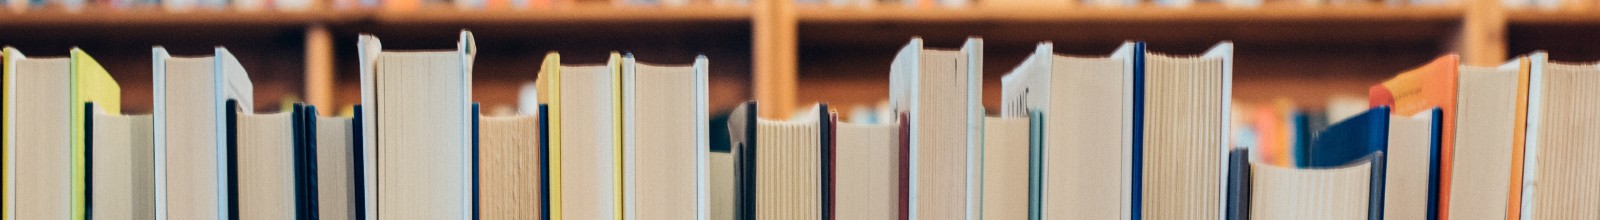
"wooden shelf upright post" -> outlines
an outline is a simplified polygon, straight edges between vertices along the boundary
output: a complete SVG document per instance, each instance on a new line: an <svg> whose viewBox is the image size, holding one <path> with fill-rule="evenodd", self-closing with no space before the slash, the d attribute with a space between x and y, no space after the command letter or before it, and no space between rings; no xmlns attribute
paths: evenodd
<svg viewBox="0 0 1600 220"><path fill-rule="evenodd" d="M785 118L794 107L797 97L798 81L797 19L792 0L754 0L752 21L753 39L752 64L755 69L752 78L752 86L755 99L762 105L759 114L764 117Z"/></svg>

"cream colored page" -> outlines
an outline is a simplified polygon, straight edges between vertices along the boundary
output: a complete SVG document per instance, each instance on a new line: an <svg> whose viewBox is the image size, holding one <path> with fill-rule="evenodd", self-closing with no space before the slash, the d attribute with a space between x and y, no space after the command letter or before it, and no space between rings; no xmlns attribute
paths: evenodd
<svg viewBox="0 0 1600 220"><path fill-rule="evenodd" d="M697 182L697 153L706 149L699 149L696 134L698 125L696 105L695 73L693 67L665 67L640 64L637 71L635 91L628 91L636 97L635 140L634 140L636 176L636 216L651 219L696 219L698 187Z"/></svg>
<svg viewBox="0 0 1600 220"><path fill-rule="evenodd" d="M318 204L319 218L329 220L342 220L355 219L356 211L354 193L355 186L354 177L353 132L350 118L338 118L318 117L316 124L317 164Z"/></svg>
<svg viewBox="0 0 1600 220"><path fill-rule="evenodd" d="M237 143L239 192L238 206L240 219L249 220L291 219L295 217L295 180L293 122L290 112L270 114L239 115L237 119L237 134L239 138Z"/></svg>
<svg viewBox="0 0 1600 220"><path fill-rule="evenodd" d="M981 209L983 219L1027 219L1029 212L1029 159L1029 135L1030 118L997 118L991 117L985 119L983 150Z"/></svg>
<svg viewBox="0 0 1600 220"><path fill-rule="evenodd" d="M1419 117L1394 116L1390 118L1389 135L1385 177L1384 215L1385 219L1421 219L1426 218L1427 211L1427 192L1430 187L1428 181L1429 167L1432 160L1430 156L1433 134L1433 120L1431 113L1425 112Z"/></svg>
<svg viewBox="0 0 1600 220"><path fill-rule="evenodd" d="M485 219L539 219L539 171L539 145L538 116L511 116L509 117L481 117L480 122L480 181L481 217Z"/></svg>
<svg viewBox="0 0 1600 220"><path fill-rule="evenodd" d="M1462 67L1457 107L1457 130L1454 159L1449 215L1453 219L1503 219L1505 215L1510 169L1516 102L1517 76L1515 71L1496 71L1490 68Z"/></svg>
<svg viewBox="0 0 1600 220"><path fill-rule="evenodd" d="M1286 168L1263 164L1252 164L1250 219L1273 220L1285 219L1328 220L1366 219L1368 214L1371 171L1371 162L1364 162L1360 164L1328 169L1310 169Z"/></svg>
<svg viewBox="0 0 1600 220"><path fill-rule="evenodd" d="M770 121L762 119L757 122L756 162L756 219L822 219L820 152L821 143L819 129L815 120L789 121Z"/></svg>
<svg viewBox="0 0 1600 220"><path fill-rule="evenodd" d="M1205 216L1219 216L1221 205L1220 181L1223 176L1220 172L1222 162L1218 156L1223 146L1217 146L1223 133L1219 129L1222 122L1221 83L1222 59L1180 58L1153 55L1147 57L1146 106L1144 157L1144 217L1155 219L1181 219Z"/></svg>
<svg viewBox="0 0 1600 220"><path fill-rule="evenodd" d="M166 118L165 145L166 189L157 192L166 192L168 219L213 219L219 216L219 186L218 134L221 130L217 124L219 119L216 111L221 108L222 103L216 103L215 88L210 82L214 80L212 58L177 58L166 61Z"/></svg>
<svg viewBox="0 0 1600 220"><path fill-rule="evenodd" d="M913 112L913 144L912 148L916 158L915 189L912 201L916 202L913 215L920 219L956 219L966 217L966 155L967 151L966 130L968 107L965 103L966 86L966 76L959 73L965 69L959 52L928 50L922 56L917 98L921 106Z"/></svg>
<svg viewBox="0 0 1600 220"><path fill-rule="evenodd" d="M617 94L613 93L613 85L619 80L612 76L610 69L604 66L588 66L584 67L563 67L562 74L561 96L563 115L551 117L561 117L562 145L562 214L565 219L611 219L621 213L614 213L614 183L615 161L613 149L615 145L613 137L616 111L613 106Z"/></svg>
<svg viewBox="0 0 1600 220"><path fill-rule="evenodd" d="M1552 64L1547 66L1547 72L1543 81L1545 88L1530 88L1541 89L1544 95L1540 123L1540 133L1532 139L1538 142L1537 185L1532 198L1523 198L1534 200L1531 211L1533 219L1600 219L1600 186L1600 159L1600 128L1600 101L1594 98L1600 96L1600 73L1594 65L1574 65Z"/></svg>
<svg viewBox="0 0 1600 220"><path fill-rule="evenodd" d="M1056 57L1053 66L1052 89L1055 93L1050 96L1050 110L1044 117L1048 134L1044 137L1046 145L1046 183L1045 204L1055 208L1044 209L1046 218L1120 219L1123 214L1122 203L1108 201L1120 201L1124 187L1121 183L1122 150L1128 146L1124 146L1124 130L1122 114L1129 114L1123 110L1122 81L1123 64L1122 60Z"/></svg>
<svg viewBox="0 0 1600 220"><path fill-rule="evenodd" d="M15 80L29 83L17 83L15 99L16 108L15 135L15 177L16 219L68 219L70 203L69 149L70 143L69 84L68 59L55 59L22 60L16 63Z"/></svg>
<svg viewBox="0 0 1600 220"><path fill-rule="evenodd" d="M459 54L453 52L409 52L403 53L387 52L379 55L377 107L379 165L378 210L385 216L400 216L417 219L454 219L467 216L469 211L462 206L467 198L467 174L463 172L464 159L469 149L465 145L465 117L469 115L468 102L458 91L462 72Z"/></svg>
<svg viewBox="0 0 1600 220"><path fill-rule="evenodd" d="M842 123L838 125L835 152L835 197L834 211L837 219L892 219L898 217L898 166L898 126L892 125L862 124Z"/></svg>

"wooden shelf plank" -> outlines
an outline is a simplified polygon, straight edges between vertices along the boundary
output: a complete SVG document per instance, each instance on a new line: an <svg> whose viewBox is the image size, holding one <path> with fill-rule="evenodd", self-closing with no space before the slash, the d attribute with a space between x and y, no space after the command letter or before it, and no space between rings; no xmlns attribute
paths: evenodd
<svg viewBox="0 0 1600 220"><path fill-rule="evenodd" d="M1600 11L1561 10L1557 11L1533 10L1513 10L1507 12L1507 22L1511 25L1600 25Z"/></svg>
<svg viewBox="0 0 1600 220"><path fill-rule="evenodd" d="M199 11L178 13L155 10L134 10L130 11L114 10L87 10L79 12L53 11L31 11L20 13L0 13L0 26L47 26L56 27L126 25L140 26L161 25L256 25L279 26L296 26L312 23L335 23L355 20L361 17L362 13L336 12L277 12L273 11L251 12L216 11Z"/></svg>
<svg viewBox="0 0 1600 220"><path fill-rule="evenodd" d="M703 7L665 8L595 6L580 6L560 9L524 11L468 11L448 9L442 10L422 10L410 12L379 12L373 13L375 20L382 23L417 24L444 23L618 23L641 22L651 23L666 22L731 22L750 21L751 11L746 8L725 8Z"/></svg>
<svg viewBox="0 0 1600 220"><path fill-rule="evenodd" d="M1374 5L1314 7L1276 6L1260 8L1230 8L1217 5L1201 5L1189 8L1143 7L1121 8L1072 8L1050 9L983 8L963 9L914 9L894 7L863 9L829 9L813 8L801 9L798 13L800 23L826 23L893 22L1166 22L1175 21L1228 22L1371 21L1424 22L1448 22L1462 19L1463 9L1454 7L1390 7Z"/></svg>

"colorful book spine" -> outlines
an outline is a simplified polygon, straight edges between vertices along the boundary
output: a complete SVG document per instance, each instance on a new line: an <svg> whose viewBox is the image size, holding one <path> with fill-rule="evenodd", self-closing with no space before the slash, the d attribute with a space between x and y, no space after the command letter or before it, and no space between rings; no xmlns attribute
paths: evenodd
<svg viewBox="0 0 1600 220"><path fill-rule="evenodd" d="M105 112L115 114L120 114L121 100L121 88L106 70L96 61L80 49L75 48L70 51L71 61L71 94L72 131L71 160L72 192L71 219L87 219L88 197L87 188L87 165L86 148L85 103L94 102L102 105Z"/></svg>

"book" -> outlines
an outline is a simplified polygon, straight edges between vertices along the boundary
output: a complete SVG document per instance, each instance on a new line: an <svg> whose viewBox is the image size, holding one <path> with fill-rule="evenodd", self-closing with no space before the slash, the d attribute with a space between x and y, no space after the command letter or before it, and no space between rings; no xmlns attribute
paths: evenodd
<svg viewBox="0 0 1600 220"><path fill-rule="evenodd" d="M834 169L835 177L833 181L835 196L833 207L836 219L896 219L900 216L897 211L899 202L899 130L898 122L881 122L879 123L837 123L837 145L834 152Z"/></svg>
<svg viewBox="0 0 1600 220"><path fill-rule="evenodd" d="M1507 210L1512 207L1509 196L1513 190L1520 190L1520 187L1512 187L1513 176L1520 179L1520 157L1525 119L1526 88L1528 64L1525 60L1519 58L1496 67L1460 66L1456 102L1456 130L1455 140L1449 163L1452 170L1450 177L1442 179L1451 181L1447 205L1448 212L1440 215L1464 219L1483 217L1506 218L1511 212Z"/></svg>
<svg viewBox="0 0 1600 220"><path fill-rule="evenodd" d="M541 102L547 103L550 121L549 162L550 205L549 210L551 219L617 219L624 217L623 202L622 115L621 67L623 60L620 54L612 53L605 64L595 65L562 65L559 53L548 53L545 58L536 83L540 85Z"/></svg>
<svg viewBox="0 0 1600 220"><path fill-rule="evenodd" d="M1199 56L1180 56L1146 52L1135 57L1135 69L1143 71L1134 73L1134 140L1133 154L1134 192L1133 219L1167 219L1191 216L1214 216L1225 219L1225 199L1228 164L1229 125L1232 79L1232 44L1223 41Z"/></svg>
<svg viewBox="0 0 1600 220"><path fill-rule="evenodd" d="M654 219L709 219L709 174L707 161L709 148L708 58L698 55L692 64L682 65L651 64L638 61L631 53L623 57L621 66L623 133L622 140L624 197L625 219L649 218Z"/></svg>
<svg viewBox="0 0 1600 220"><path fill-rule="evenodd" d="M120 86L101 65L81 49L72 48L67 57L43 58L28 58L16 49L6 48L5 68L9 76L7 122L17 130L7 131L5 139L10 143L8 167L12 171L6 178L11 187L6 210L13 219L87 219L88 193L87 116L86 103L93 102L100 104L106 114L121 114Z"/></svg>
<svg viewBox="0 0 1600 220"><path fill-rule="evenodd" d="M1591 219L1600 218L1600 210L1586 207L1600 207L1600 191L1593 187L1600 184L1600 162L1594 159L1600 157L1600 136L1596 136L1600 129L1593 125L1600 124L1600 117L1595 116L1600 109L1593 97L1600 96L1600 70L1595 63L1573 63L1549 61L1548 55L1540 52L1529 55L1532 71L1528 91L1527 128L1521 187L1521 204L1513 204L1521 207L1520 219Z"/></svg>
<svg viewBox="0 0 1600 220"><path fill-rule="evenodd" d="M1437 173L1440 131L1442 124L1442 112L1437 108L1408 116L1390 115L1388 127L1388 138L1385 152L1387 160L1385 190L1383 205L1384 219L1432 219L1436 215L1438 178Z"/></svg>
<svg viewBox="0 0 1600 220"><path fill-rule="evenodd" d="M1267 164L1250 164L1250 219L1379 219L1372 207L1373 202L1383 200L1377 197L1382 192L1381 185L1382 155L1380 151L1369 156L1343 165L1303 168L1283 167Z"/></svg>
<svg viewBox="0 0 1600 220"><path fill-rule="evenodd" d="M258 114L238 106L238 102L229 100L226 105L235 110L226 113L226 138L231 163L236 165L229 170L230 182L230 197L237 198L235 207L231 208L230 213L235 213L236 219L305 219L302 212L299 201L315 200L315 198L302 198L304 171L300 169L305 137L300 114L304 114L298 105L291 107L290 111L274 113Z"/></svg>
<svg viewBox="0 0 1600 220"><path fill-rule="evenodd" d="M1365 111L1357 115L1331 125L1316 134L1308 147L1294 150L1303 156L1298 158L1296 167L1323 167L1340 166L1365 157L1375 152L1385 152L1389 143L1388 138L1388 130L1391 125L1389 108L1385 106L1379 106Z"/></svg>
<svg viewBox="0 0 1600 220"><path fill-rule="evenodd" d="M384 51L378 37L363 34L359 37L361 93L361 125L363 162L367 218L380 219L386 217L429 219L466 219L472 217L472 168L473 120L476 116L471 101L472 64L477 50L471 32L461 30L457 47L453 50L409 51Z"/></svg>
<svg viewBox="0 0 1600 220"><path fill-rule="evenodd" d="M1025 117L986 117L984 123L981 168L979 174L982 178L980 195L982 203L979 210L983 219L1028 219L1030 212L1030 167L1032 161L1019 159L1029 157L1031 152L1031 124L1033 119Z"/></svg>
<svg viewBox="0 0 1600 220"><path fill-rule="evenodd" d="M152 115L120 115L110 114L89 102L88 133L90 140L87 146L90 160L91 202L96 219L119 219L142 220L154 219L154 191Z"/></svg>
<svg viewBox="0 0 1600 220"><path fill-rule="evenodd" d="M225 102L232 100L240 107L253 108L253 86L246 72L234 56L226 48L216 47L211 56L174 57L160 46L152 48L154 142L156 179L155 190L156 219L198 219L229 218L232 201L227 173L231 168L227 156L233 153L227 151L226 114L240 109L229 109Z"/></svg>
<svg viewBox="0 0 1600 220"><path fill-rule="evenodd" d="M1125 42L1112 54L1101 57L1068 56L1054 54L1052 42L1039 43L1030 56L1002 78L1002 115L1008 117L1027 117L1032 112L1039 112L1043 117L1033 119L1041 122L1040 151L1034 153L1040 155L1041 207L1053 207L1042 211L1042 218L1082 218L1111 219L1128 218L1131 185L1132 121L1134 58L1136 53L1142 53L1140 43Z"/></svg>
<svg viewBox="0 0 1600 220"><path fill-rule="evenodd" d="M734 172L735 161L734 154L730 151L711 151L709 155L710 189L710 213L709 219L718 220L730 220L734 219L735 199L736 190L735 181L735 170Z"/></svg>
<svg viewBox="0 0 1600 220"><path fill-rule="evenodd" d="M539 219L541 210L540 197L540 173L538 168L541 161L541 154L539 146L540 135L537 115L518 115L514 116L479 116L480 159L481 205L481 217L485 219Z"/></svg>
<svg viewBox="0 0 1600 220"><path fill-rule="evenodd" d="M984 112L981 104L982 76L982 39L970 37L959 50L925 49L920 38L914 38L895 55L890 67L890 105L894 112L909 114L909 138L908 143L909 183L908 214L910 219L939 219L976 218L977 200L977 146L981 144L981 122Z"/></svg>
<svg viewBox="0 0 1600 220"><path fill-rule="evenodd" d="M348 117L319 116L314 106L307 106L305 113L307 118L306 126L316 126L307 133L308 143L313 146L315 157L314 179L316 219L340 220L345 219L362 219L356 216L361 209L357 202L361 197L357 196L358 191L359 165L355 159L359 156L356 141L360 136L356 134L357 128L353 119Z"/></svg>
<svg viewBox="0 0 1600 220"><path fill-rule="evenodd" d="M1450 203L1452 173L1456 125L1457 93L1458 88L1457 79L1460 59L1458 55L1445 55L1421 66L1405 71L1382 83L1369 87L1369 106L1391 106L1392 114L1401 115L1411 115L1437 108L1441 111L1442 130L1440 134L1441 142L1439 146L1439 173L1437 215L1438 219L1448 219Z"/></svg>
<svg viewBox="0 0 1600 220"><path fill-rule="evenodd" d="M831 181L832 174L828 165L832 161L831 152L837 117L828 107L827 103L821 103L787 120L777 120L754 117L756 104L752 101L737 107L729 120L730 146L740 153L736 159L743 165L736 168L736 178L742 179L740 187L744 188L739 196L745 198L739 205L754 219L834 219L828 211Z"/></svg>

